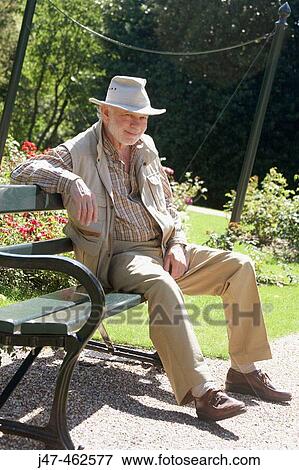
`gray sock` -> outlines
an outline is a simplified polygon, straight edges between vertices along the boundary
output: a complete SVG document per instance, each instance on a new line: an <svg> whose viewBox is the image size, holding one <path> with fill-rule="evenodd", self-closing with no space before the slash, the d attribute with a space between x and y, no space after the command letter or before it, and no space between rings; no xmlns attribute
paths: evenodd
<svg viewBox="0 0 299 470"><path fill-rule="evenodd" d="M244 374L247 374L255 371L256 369L255 364L253 363L240 364L236 362L233 360L231 360L231 368L235 370Z"/></svg>
<svg viewBox="0 0 299 470"><path fill-rule="evenodd" d="M216 387L215 383L212 381L207 381L196 386L191 389L191 392L193 396L199 398L203 396L207 391Z"/></svg>

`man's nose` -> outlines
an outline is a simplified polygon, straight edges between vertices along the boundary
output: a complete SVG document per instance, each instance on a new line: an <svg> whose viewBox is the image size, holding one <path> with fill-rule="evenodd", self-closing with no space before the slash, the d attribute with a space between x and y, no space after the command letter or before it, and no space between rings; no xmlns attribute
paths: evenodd
<svg viewBox="0 0 299 470"><path fill-rule="evenodd" d="M140 127L141 123L137 118L133 118L131 121L131 127Z"/></svg>

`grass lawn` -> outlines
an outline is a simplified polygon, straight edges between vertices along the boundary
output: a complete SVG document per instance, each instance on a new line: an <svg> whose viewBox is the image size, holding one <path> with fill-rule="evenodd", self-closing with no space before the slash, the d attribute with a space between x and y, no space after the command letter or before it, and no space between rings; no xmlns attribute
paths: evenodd
<svg viewBox="0 0 299 470"><path fill-rule="evenodd" d="M186 297L186 301L196 307L196 317L191 311L191 316L195 329L196 334L199 339L204 355L210 357L227 358L227 338L222 307L221 299L207 296L199 297ZM264 309L265 317L269 338L272 339L299 331L299 309L298 305L299 291L299 284L280 287L276 286L260 286L260 292ZM117 343L130 344L145 348L152 347L148 332L148 319L146 305L133 308L127 312L112 318L105 322L112 339ZM209 238L208 231L223 232L228 223L226 219L218 216L202 214L190 211L188 223L188 240L202 245ZM263 268L266 272L278 274L284 273L286 265L278 262L271 256L266 256L263 260ZM207 323L202 313L204 308L213 305L210 316L214 324ZM299 265L294 263L288 263L287 270L299 277ZM0 299L0 306L14 301L5 291L6 299ZM246 252L243 246L237 246L238 251Z"/></svg>
<svg viewBox="0 0 299 470"><path fill-rule="evenodd" d="M191 210L187 210L188 218L186 223L187 227L186 233L189 241L193 243L204 244L209 238L209 232L215 231L220 234L224 232L224 231L228 225L229 219L223 217L205 214L199 213Z"/></svg>

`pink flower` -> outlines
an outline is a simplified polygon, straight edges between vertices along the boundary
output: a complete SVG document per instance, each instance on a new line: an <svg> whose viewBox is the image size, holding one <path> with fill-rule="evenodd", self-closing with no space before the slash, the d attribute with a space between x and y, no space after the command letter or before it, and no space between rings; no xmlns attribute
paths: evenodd
<svg viewBox="0 0 299 470"><path fill-rule="evenodd" d="M193 204L193 199L190 197L186 197L184 201L186 203L184 204L191 205Z"/></svg>
<svg viewBox="0 0 299 470"><path fill-rule="evenodd" d="M173 176L174 174L174 170L172 168L168 167L163 167L164 170L168 176Z"/></svg>

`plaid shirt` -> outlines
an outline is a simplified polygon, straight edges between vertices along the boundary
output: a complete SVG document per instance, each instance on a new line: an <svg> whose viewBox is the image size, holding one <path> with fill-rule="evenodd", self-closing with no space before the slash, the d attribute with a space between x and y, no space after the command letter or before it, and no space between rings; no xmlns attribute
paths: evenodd
<svg viewBox="0 0 299 470"><path fill-rule="evenodd" d="M135 164L139 156L137 144L132 148L132 156L129 174L125 171L125 167L116 150L104 133L103 138L103 149L107 160L112 183L116 213L113 238L119 240L142 242L161 237L161 229L157 223L144 206L141 200L135 172ZM46 153L30 159L14 169L11 176L13 182L39 185L42 189L50 193L69 193L72 182L81 177L72 172L73 167L71 155L66 147L62 144ZM186 244L185 236L181 227L180 218L173 202L172 195L167 176L162 167L160 173L166 201L167 209L175 221L175 233L168 243L168 247L176 243Z"/></svg>
<svg viewBox="0 0 299 470"><path fill-rule="evenodd" d="M115 202L115 209L116 213L113 238L117 240L142 242L157 238L161 235L160 227L143 205L140 195L135 173L135 164L139 154L135 144L132 149L129 174L125 170L125 166L124 162L120 160L117 152L109 140L104 135L103 144L104 154L106 156L113 188L113 194Z"/></svg>

